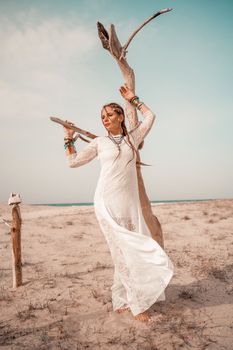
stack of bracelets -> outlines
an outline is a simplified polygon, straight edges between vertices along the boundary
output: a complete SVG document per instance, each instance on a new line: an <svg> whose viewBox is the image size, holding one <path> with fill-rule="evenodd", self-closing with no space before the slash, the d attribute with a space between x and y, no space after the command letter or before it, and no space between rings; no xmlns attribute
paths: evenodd
<svg viewBox="0 0 233 350"><path fill-rule="evenodd" d="M65 150L72 145L74 145L74 139L73 138L65 137L64 140L64 148Z"/></svg>
<svg viewBox="0 0 233 350"><path fill-rule="evenodd" d="M135 97L131 98L130 103L138 109L140 110L141 107L144 103L140 101L139 102L139 97L137 96L133 96Z"/></svg>

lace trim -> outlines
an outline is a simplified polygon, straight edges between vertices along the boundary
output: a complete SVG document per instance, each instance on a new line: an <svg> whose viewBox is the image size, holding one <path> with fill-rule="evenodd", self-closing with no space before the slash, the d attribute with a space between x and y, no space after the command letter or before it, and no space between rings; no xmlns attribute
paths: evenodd
<svg viewBox="0 0 233 350"><path fill-rule="evenodd" d="M126 217L113 217L113 218L117 223L119 225L124 227L130 231L131 231L135 232L136 230L136 226L133 221L132 218Z"/></svg>

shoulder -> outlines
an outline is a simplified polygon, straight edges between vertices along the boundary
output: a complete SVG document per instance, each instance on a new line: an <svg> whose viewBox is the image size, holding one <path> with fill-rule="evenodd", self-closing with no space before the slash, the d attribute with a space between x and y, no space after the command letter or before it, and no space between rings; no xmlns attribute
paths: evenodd
<svg viewBox="0 0 233 350"><path fill-rule="evenodd" d="M90 140L89 142L88 140L87 149L93 149L97 150L98 148L99 140L98 142L98 137L94 137L96 138Z"/></svg>
<svg viewBox="0 0 233 350"><path fill-rule="evenodd" d="M108 140L108 136L98 136L94 139L93 140L94 142L98 144L100 144L107 141Z"/></svg>
<svg viewBox="0 0 233 350"><path fill-rule="evenodd" d="M107 136L97 136L90 141L91 142L97 142L97 143L102 140L107 138Z"/></svg>
<svg viewBox="0 0 233 350"><path fill-rule="evenodd" d="M100 143L108 137L105 136L97 136L88 143L95 145L101 144Z"/></svg>
<svg viewBox="0 0 233 350"><path fill-rule="evenodd" d="M100 149L103 144L105 144L106 140L109 139L105 136L98 136L96 137L89 142L89 147L92 147L97 149L98 150Z"/></svg>

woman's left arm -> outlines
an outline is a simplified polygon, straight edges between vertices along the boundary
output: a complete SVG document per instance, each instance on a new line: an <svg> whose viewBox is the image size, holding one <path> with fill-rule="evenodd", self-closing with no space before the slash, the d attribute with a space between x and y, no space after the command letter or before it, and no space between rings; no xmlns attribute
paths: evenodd
<svg viewBox="0 0 233 350"><path fill-rule="evenodd" d="M121 86L120 91L121 95L128 101L136 108L140 111L144 118L144 120L140 122L139 123L137 127L129 132L132 136L134 140L135 145L137 148L144 139L149 132L154 122L156 117L155 115L150 108L145 105L145 103L141 102L138 97L134 95L132 91L128 88L126 84L124 85L126 86ZM127 115L127 111L126 109L126 113Z"/></svg>
<svg viewBox="0 0 233 350"><path fill-rule="evenodd" d="M136 128L129 132L130 136L131 134L133 138L135 143L135 145L137 148L147 135L151 129L156 117L154 113L143 103L140 108L139 110L142 115L144 118L144 120L138 123L140 124L136 127Z"/></svg>

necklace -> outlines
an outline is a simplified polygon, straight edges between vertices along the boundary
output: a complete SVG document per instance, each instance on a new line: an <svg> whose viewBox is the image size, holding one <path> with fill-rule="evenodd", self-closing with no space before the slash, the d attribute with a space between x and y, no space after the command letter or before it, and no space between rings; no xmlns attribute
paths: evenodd
<svg viewBox="0 0 233 350"><path fill-rule="evenodd" d="M119 151L120 149L120 145L122 142L124 138L124 135L121 134L117 135L113 135L109 134L108 136L111 141L116 144L116 145L118 149Z"/></svg>

